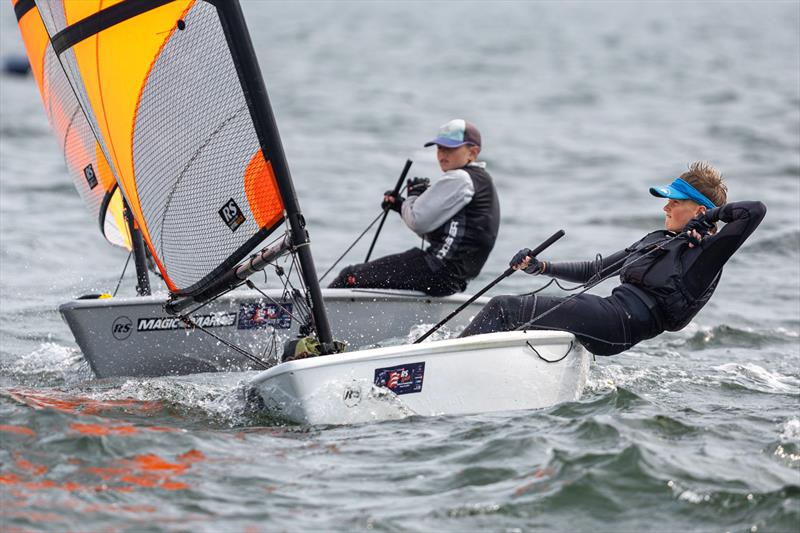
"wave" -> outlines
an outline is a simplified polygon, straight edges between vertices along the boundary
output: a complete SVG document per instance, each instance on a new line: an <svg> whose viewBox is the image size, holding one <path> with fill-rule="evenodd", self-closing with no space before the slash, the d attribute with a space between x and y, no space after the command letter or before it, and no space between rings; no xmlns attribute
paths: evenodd
<svg viewBox="0 0 800 533"><path fill-rule="evenodd" d="M745 329L738 328L724 324L708 328L698 329L686 339L678 337L677 345L685 346L693 350L701 350L709 348L721 348L725 347L736 348L762 348L770 345L791 343L796 344L798 340L798 333L784 328L778 328L765 330ZM669 344L677 344L671 340Z"/></svg>
<svg viewBox="0 0 800 533"><path fill-rule="evenodd" d="M794 256L800 254L800 230L796 229L765 238L760 238L744 248L746 251L771 253L781 256Z"/></svg>
<svg viewBox="0 0 800 533"><path fill-rule="evenodd" d="M794 396L800 396L800 378L784 375L777 372L771 372L758 365L750 363L727 363L715 368L723 373L720 377L720 382L723 387L773 394L786 394Z"/></svg>

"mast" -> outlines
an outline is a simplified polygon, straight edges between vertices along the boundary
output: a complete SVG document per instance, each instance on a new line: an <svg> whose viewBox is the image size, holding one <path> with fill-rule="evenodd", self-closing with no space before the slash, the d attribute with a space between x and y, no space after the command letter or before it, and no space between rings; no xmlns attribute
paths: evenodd
<svg viewBox="0 0 800 533"><path fill-rule="evenodd" d="M324 305L303 216L300 209L266 89L251 41L238 0L209 0L218 10L228 43L265 159L271 163L284 206L291 232L292 244L296 248L300 264L302 277L311 297L313 318L323 353L327 354L334 351L332 335Z"/></svg>
<svg viewBox="0 0 800 533"><path fill-rule="evenodd" d="M129 233L131 240L131 245L137 277L136 291L138 296L146 296L151 294L151 289L146 261L146 251L141 233L136 224L133 216L126 201L123 196L123 210Z"/></svg>

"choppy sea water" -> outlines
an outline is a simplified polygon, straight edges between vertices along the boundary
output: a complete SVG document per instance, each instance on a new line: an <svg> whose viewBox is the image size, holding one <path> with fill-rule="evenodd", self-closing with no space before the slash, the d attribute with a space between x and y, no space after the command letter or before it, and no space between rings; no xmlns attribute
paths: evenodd
<svg viewBox="0 0 800 533"><path fill-rule="evenodd" d="M457 115L475 121L484 135L484 156L499 188L504 216L497 246L473 290L496 277L514 252L564 228L568 236L550 249L550 259L576 260L615 251L661 225L661 202L647 195L647 186L669 182L693 160L709 159L724 171L732 199L761 199L770 209L763 224L728 265L715 297L687 329L648 341L621 355L595 361L582 399L545 410L474 416L405 419L345 427L288 426L247 411L240 373L149 379L95 380L55 308L80 293L113 290L126 256L104 244L70 184L31 78L0 77L0 496L4 531L191 531L333 530L796 531L800 528L800 38L800 6L795 2L617 3L304 3L248 2L243 3L311 235L318 267L327 268L376 214L382 191L392 186L407 156L415 160L412 175L437 175L433 153L420 148L440 124ZM394 216L387 224L375 253L387 253L419 244ZM10 5L0 9L2 56L23 52ZM541 281L520 275L505 280L494 293L533 290ZM134 280L127 278L120 292L131 295Z"/></svg>

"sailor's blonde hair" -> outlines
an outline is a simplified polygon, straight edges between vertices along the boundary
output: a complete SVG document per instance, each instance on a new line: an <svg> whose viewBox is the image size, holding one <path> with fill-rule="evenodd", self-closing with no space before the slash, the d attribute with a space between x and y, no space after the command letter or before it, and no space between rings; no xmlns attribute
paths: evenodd
<svg viewBox="0 0 800 533"><path fill-rule="evenodd" d="M710 200L717 206L725 204L727 200L727 187L723 182L723 178L721 172L708 161L697 161L689 165L688 171L683 173L680 178L687 182Z"/></svg>

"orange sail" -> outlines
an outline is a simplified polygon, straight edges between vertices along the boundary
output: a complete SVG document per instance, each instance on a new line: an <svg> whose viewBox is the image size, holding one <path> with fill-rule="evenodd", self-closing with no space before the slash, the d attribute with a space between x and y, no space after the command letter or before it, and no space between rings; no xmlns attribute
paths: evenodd
<svg viewBox="0 0 800 533"><path fill-rule="evenodd" d="M20 29L35 79L51 126L64 153L66 164L75 186L91 214L95 217L105 238L113 244L130 249L131 245L130 236L123 215L122 196L108 163L100 148L50 44L49 37L38 11L32 1L18 0L14 5Z"/></svg>
<svg viewBox="0 0 800 533"><path fill-rule="evenodd" d="M84 0L79 2L59 1L37 3L53 49L80 104L92 132L141 229L145 241L168 286L175 295L191 295L202 291L218 277L246 257L265 237L284 222L284 207L266 145L256 131L249 94L244 91L226 29L215 0Z"/></svg>

